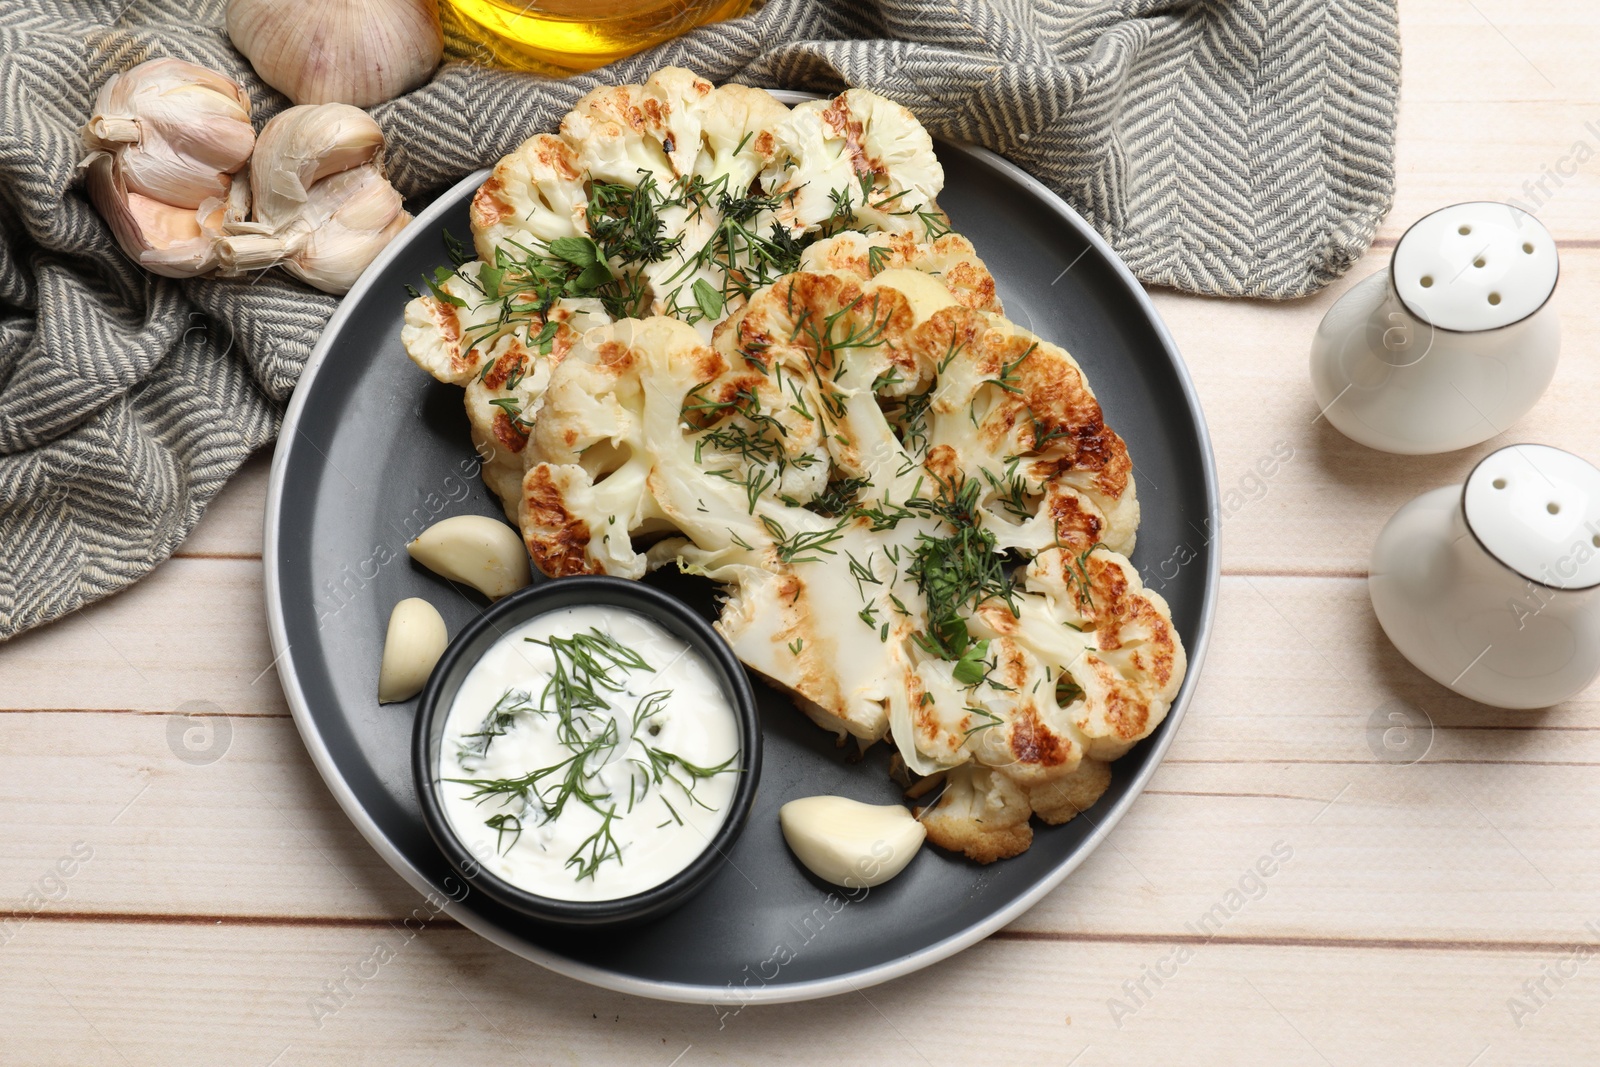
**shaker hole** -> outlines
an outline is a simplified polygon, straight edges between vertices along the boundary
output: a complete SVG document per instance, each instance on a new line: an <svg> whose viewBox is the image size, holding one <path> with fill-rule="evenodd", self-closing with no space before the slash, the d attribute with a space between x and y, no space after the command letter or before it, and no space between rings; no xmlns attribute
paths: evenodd
<svg viewBox="0 0 1600 1067"><path fill-rule="evenodd" d="M1462 235L1470 235L1472 229L1469 224L1462 224L1457 231Z"/></svg>
<svg viewBox="0 0 1600 1067"><path fill-rule="evenodd" d="M1531 243L1523 243L1522 250L1527 254L1532 254L1536 251L1534 245Z"/></svg>
<svg viewBox="0 0 1600 1067"><path fill-rule="evenodd" d="M1497 478L1492 483L1493 488L1500 490L1505 489L1507 485L1506 479L1502 478Z"/></svg>
<svg viewBox="0 0 1600 1067"><path fill-rule="evenodd" d="M1555 502L1551 502L1547 504L1547 512L1553 515L1557 514L1561 511L1559 503Z"/></svg>
<svg viewBox="0 0 1600 1067"><path fill-rule="evenodd" d="M1488 302L1492 305L1499 305L1502 301L1501 295L1499 293L1495 292L1488 295Z"/></svg>
<svg viewBox="0 0 1600 1067"><path fill-rule="evenodd" d="M1482 257L1478 257L1473 262L1473 266L1477 268L1482 268L1486 266L1486 259Z"/></svg>
<svg viewBox="0 0 1600 1067"><path fill-rule="evenodd" d="M1434 278L1430 275L1425 275L1420 279L1420 283L1423 288L1431 288L1434 283Z"/></svg>

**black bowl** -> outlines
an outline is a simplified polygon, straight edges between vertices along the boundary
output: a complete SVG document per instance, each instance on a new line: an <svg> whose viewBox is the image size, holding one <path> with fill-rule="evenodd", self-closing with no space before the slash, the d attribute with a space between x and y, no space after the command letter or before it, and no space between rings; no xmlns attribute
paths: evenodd
<svg viewBox="0 0 1600 1067"><path fill-rule="evenodd" d="M755 798L761 768L762 740L754 694L747 674L726 641L700 616L674 597L638 582L608 577L587 576L540 582L498 601L461 630L438 662L421 696L413 734L413 771L425 825L446 859L473 886L503 904L540 921L567 926L591 926L637 922L663 914L689 900L728 864L727 855L741 832ZM441 739L451 704L471 668L505 632L537 616L570 606L609 605L643 614L692 647L709 666L735 711L740 736L739 777L726 819L703 852L683 870L650 890L626 897L600 901L569 901L543 897L511 884L483 868L451 829L442 805L438 770Z"/></svg>

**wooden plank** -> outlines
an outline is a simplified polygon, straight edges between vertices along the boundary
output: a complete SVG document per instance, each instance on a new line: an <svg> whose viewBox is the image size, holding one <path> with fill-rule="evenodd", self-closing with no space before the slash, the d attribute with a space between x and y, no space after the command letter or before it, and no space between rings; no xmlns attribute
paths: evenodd
<svg viewBox="0 0 1600 1067"><path fill-rule="evenodd" d="M235 715L287 713L271 667L274 658L266 630L261 563L252 559L172 559L127 590L43 628L15 637L0 648L0 708L104 708L167 712L192 703L212 703Z"/></svg>
<svg viewBox="0 0 1600 1067"><path fill-rule="evenodd" d="M1600 815L1600 729L1592 725L1599 692L1542 713L1499 712L1456 698L1406 665L1375 626L1361 580L1227 578L1210 660L1194 707L1153 786L1114 835L1066 884L1018 924L1026 930L1180 934L1279 840L1297 851L1278 892L1230 924L1229 934L1258 937L1558 940L1587 918L1599 857L1587 831ZM223 755L209 765L190 761L171 731L203 726L160 713L26 712L0 715L0 809L14 814L0 830L0 883L25 884L79 839L95 847L97 858L72 885L73 912L130 914L373 918L403 914L416 897L367 847L326 793L288 718L232 714L224 704L211 736L229 735ZM1434 730L1424 763L1408 767L1385 754L1382 709L1397 699L1433 718ZM150 688L171 689L194 671L181 660L151 666ZM150 587L164 596L189 595L191 582ZM195 561L190 567L213 574L238 564ZM184 612L157 604L150 616L176 621ZM93 789L63 790L67 782L94 782Z"/></svg>
<svg viewBox="0 0 1600 1067"><path fill-rule="evenodd" d="M1399 7L1404 49L1404 82L1402 91L1405 99L1436 98L1459 100L1507 98L1522 84L1517 78L1522 71L1543 71L1573 93L1591 92L1598 86L1592 67L1579 62L1585 51L1587 34L1600 25L1600 12L1586 0L1540 0L1532 3L1515 0L1403 0Z"/></svg>
<svg viewBox="0 0 1600 1067"><path fill-rule="evenodd" d="M1248 1049L1248 1062L1296 1065L1414 1062L1446 1065L1569 1062L1600 1020L1600 966L1563 961L1565 952L1388 950L1363 952L1308 948L1255 949L1217 943L1180 949L1158 943L991 941L911 977L814 1004L727 1009L655 1002L593 989L543 971L456 927L428 928L411 939L387 926L354 929L63 923L35 920L7 948L3 989L9 1006L7 1058L36 1065L219 1062L250 1064L614 1063L625 1064L945 1064L1005 1062L1236 1064ZM1557 964L1576 971L1516 1021L1506 1003ZM1167 972L1159 987L1148 973Z"/></svg>
<svg viewBox="0 0 1600 1067"><path fill-rule="evenodd" d="M269 446L252 455L211 503L200 522L174 554L178 557L243 558L261 559L263 518L272 451Z"/></svg>
<svg viewBox="0 0 1600 1067"><path fill-rule="evenodd" d="M81 841L95 856L72 880L67 907L76 912L332 917L404 915L417 897L365 842L328 793L289 718L208 714L193 719L171 713L116 712L41 712L0 715L7 742L0 757L0 810L7 811L0 885L30 884Z"/></svg>

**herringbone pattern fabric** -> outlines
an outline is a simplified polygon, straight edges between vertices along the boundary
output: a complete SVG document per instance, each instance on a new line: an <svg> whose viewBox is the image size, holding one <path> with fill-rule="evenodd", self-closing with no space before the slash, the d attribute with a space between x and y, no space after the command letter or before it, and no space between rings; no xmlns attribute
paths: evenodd
<svg viewBox="0 0 1600 1067"><path fill-rule="evenodd" d="M640 81L659 64L684 64L715 80L824 90L860 84L906 103L934 132L983 144L1009 156L1062 194L1105 234L1144 281L1202 293L1287 298L1309 293L1333 279L1364 252L1389 204L1399 57L1394 0L769 0L747 18L703 29L591 76L555 82L475 66L474 45L452 31L445 65L428 86L374 110L389 139L390 176L417 203L553 123L589 88L606 81ZM256 78L222 31L224 0L0 0L0 639L128 586L169 555L247 454L272 440L285 402L335 300L272 274L246 281L157 279L129 265L75 182L79 134L97 87L112 73L154 56L176 56L232 75L251 91L259 124L286 103Z"/></svg>

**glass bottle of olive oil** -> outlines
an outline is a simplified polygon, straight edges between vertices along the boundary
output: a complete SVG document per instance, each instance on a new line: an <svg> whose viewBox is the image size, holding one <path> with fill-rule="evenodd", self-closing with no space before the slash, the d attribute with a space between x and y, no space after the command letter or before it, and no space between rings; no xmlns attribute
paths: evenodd
<svg viewBox="0 0 1600 1067"><path fill-rule="evenodd" d="M740 16L748 10L753 0L444 0L469 36L481 41L499 65L557 76L593 69L659 43L700 25Z"/></svg>

